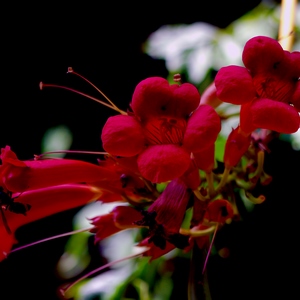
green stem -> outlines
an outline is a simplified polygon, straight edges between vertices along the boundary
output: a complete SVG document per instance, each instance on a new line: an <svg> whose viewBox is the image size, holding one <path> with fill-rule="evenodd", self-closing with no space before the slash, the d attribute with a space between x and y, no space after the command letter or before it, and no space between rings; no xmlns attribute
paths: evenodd
<svg viewBox="0 0 300 300"><path fill-rule="evenodd" d="M189 279L188 288L188 300L212 300L210 292L208 278L206 269L204 273L202 273L206 257L206 253L205 249L200 249L195 245L192 252L192 257L190 267Z"/></svg>

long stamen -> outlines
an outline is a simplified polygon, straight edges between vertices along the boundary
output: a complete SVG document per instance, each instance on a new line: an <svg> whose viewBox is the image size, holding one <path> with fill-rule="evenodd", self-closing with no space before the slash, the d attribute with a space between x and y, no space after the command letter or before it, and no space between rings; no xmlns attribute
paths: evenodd
<svg viewBox="0 0 300 300"><path fill-rule="evenodd" d="M41 153L43 154L35 155L34 158L36 160L38 160L43 157L47 155L62 153L69 154L67 153L78 154L83 154L100 155L106 155L109 153L105 152L98 152L90 151L72 150L55 150L57 151L52 151Z"/></svg>
<svg viewBox="0 0 300 300"><path fill-rule="evenodd" d="M110 104L119 110L115 104L98 88L91 82L83 76L76 72L75 73L72 67L69 67L67 73L70 73L75 75L83 79L84 80L98 91Z"/></svg>
<svg viewBox="0 0 300 300"><path fill-rule="evenodd" d="M65 233L54 236L37 241L26 245L15 248L10 251L11 253L14 252L30 247L47 241L63 237L79 233L88 231L92 229L93 228L87 228L85 229L81 229Z"/></svg>
<svg viewBox="0 0 300 300"><path fill-rule="evenodd" d="M96 101L96 102L108 107L118 112L123 115L127 115L127 113L121 110L116 107L106 103L94 97L79 91L65 86L62 86L54 84L46 84L42 82L40 82L40 87L41 91L44 87L51 87L64 89L81 95L92 100Z"/></svg>
<svg viewBox="0 0 300 300"><path fill-rule="evenodd" d="M61 293L63 297L71 288L84 279L89 277L94 274L99 272L102 270L112 266L116 264L132 258L136 258L140 256L146 252L150 249L149 247L145 247L145 249L141 252L130 255L125 257L118 260L113 261L106 264L100 267L95 269L84 275L72 283L67 286L68 287L62 288L60 289L60 293Z"/></svg>
<svg viewBox="0 0 300 300"><path fill-rule="evenodd" d="M212 246L214 242L216 235L216 231L217 233L219 223L217 223L215 229L211 242L209 247L208 252L206 256L202 272L202 274L204 274L208 260L209 256L211 252Z"/></svg>

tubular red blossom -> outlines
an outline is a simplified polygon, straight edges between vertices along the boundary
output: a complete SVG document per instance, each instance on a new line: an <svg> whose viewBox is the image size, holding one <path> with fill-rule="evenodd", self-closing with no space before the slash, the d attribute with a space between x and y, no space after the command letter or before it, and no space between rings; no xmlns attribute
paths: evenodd
<svg viewBox="0 0 300 300"><path fill-rule="evenodd" d="M2 165L0 167L0 173L2 184L7 190L14 192L22 192L26 190L37 189L45 187L77 182L79 183L83 182L90 183L101 180L104 181L112 179L116 177L116 174L108 169L93 164L78 160L60 159L35 160L31 161L20 161L12 151L11 152L9 145L2 149L1 154Z"/></svg>
<svg viewBox="0 0 300 300"><path fill-rule="evenodd" d="M138 169L142 176L148 180L155 183L168 181L181 176L188 169L192 152L201 152L201 150L213 144L221 128L219 117L212 107L208 105L202 105L197 109L200 99L200 95L196 87L188 83L180 85L176 84L170 85L166 79L158 77L150 77L140 82L135 89L132 99L131 106L134 116L117 116L109 118L104 127L101 135L104 149L112 155L128 157L137 155L137 163Z"/></svg>
<svg viewBox="0 0 300 300"><path fill-rule="evenodd" d="M204 216L204 220L210 222L216 222L220 224L223 224L229 221L231 221L234 215L234 211L232 206L228 200L222 199L218 199L211 201L208 205Z"/></svg>
<svg viewBox="0 0 300 300"><path fill-rule="evenodd" d="M8 210L4 210L5 217L11 230L12 234L8 234L4 226L0 225L0 238L1 242L0 247L0 261L4 259L9 252L13 245L17 242L14 238L14 232L21 226L56 213L84 205L89 202L99 199L102 193L99 189L87 185L79 184L65 184L67 185L54 186L41 189L27 191L22 193L19 195L13 195L13 197L17 197L18 202L30 205L31 209L27 213L25 217L25 215L13 213Z"/></svg>
<svg viewBox="0 0 300 300"><path fill-rule="evenodd" d="M98 160L100 166L106 169L115 174L115 178L110 178L109 182L101 180L93 183L93 185L99 187L103 192L101 199L102 202L125 201L129 199L135 202L139 202L147 200L151 201L156 199L156 193L153 193L153 190L149 189L145 182L141 177L137 170L137 165L135 157L126 158L119 158L110 156L106 156L104 160Z"/></svg>
<svg viewBox="0 0 300 300"><path fill-rule="evenodd" d="M102 215L91 219L91 224L95 227L89 231L95 234L95 243L96 243L122 230L132 228L140 228L140 226L133 223L139 220L144 216L139 212L133 208L129 206L117 206L108 214Z"/></svg>
<svg viewBox="0 0 300 300"><path fill-rule="evenodd" d="M229 66L221 68L217 74L215 80L215 84L217 92L217 96L220 100L234 104L241 104L240 125L242 131L246 134L250 134L254 130L260 128L272 130L282 133L292 133L297 131L300 125L299 108L299 87L300 65L300 52L296 51L291 53L282 49L281 45L275 40L271 38L263 36L258 36L249 40L245 45L242 57L245 67Z"/></svg>
<svg viewBox="0 0 300 300"><path fill-rule="evenodd" d="M157 200L149 207L148 212L155 212L156 216L155 221L159 224L163 225L166 231L174 233L178 233L182 223L187 207L190 197L192 193L187 187L183 181L179 179L174 179L168 184L166 188Z"/></svg>
<svg viewBox="0 0 300 300"><path fill-rule="evenodd" d="M186 252L190 251L195 243L201 249L209 247L210 243L210 239L209 235L213 232L207 229L213 228L213 231L218 230L218 226L227 223L231 222L234 215L234 211L232 206L228 200L222 199L217 199L210 202L206 205L201 202L201 206L197 205L194 207L194 214L192 222L192 228L190 231L192 234L189 240L189 245L183 250ZM211 227L209 224L210 222L217 223L217 227Z"/></svg>
<svg viewBox="0 0 300 300"><path fill-rule="evenodd" d="M227 139L225 147L224 158L225 167L230 168L236 166L236 165L240 160L243 155L248 149L250 145L251 141L251 136L249 135L244 135L241 131L239 125L238 127L232 130Z"/></svg>

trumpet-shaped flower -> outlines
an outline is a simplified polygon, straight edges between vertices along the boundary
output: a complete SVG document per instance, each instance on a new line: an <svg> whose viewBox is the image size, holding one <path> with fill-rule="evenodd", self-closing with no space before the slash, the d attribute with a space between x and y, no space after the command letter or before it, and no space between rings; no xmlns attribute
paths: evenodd
<svg viewBox="0 0 300 300"><path fill-rule="evenodd" d="M164 250L167 246L167 242L172 244L181 249L185 248L188 244L188 239L179 233L189 202L192 192L181 179L174 179L169 183L164 191L148 209L144 214L144 218L136 223L136 224L149 227L149 238L147 241Z"/></svg>
<svg viewBox="0 0 300 300"><path fill-rule="evenodd" d="M103 129L101 137L104 149L113 156L130 157L136 156L138 169L143 177L155 183L164 182L181 176L190 167L191 153L200 152L214 144L221 127L219 117L213 108L207 105L199 106L200 95L196 87L188 83L170 85L166 79L158 77L151 77L142 81L137 85L132 98L131 107L134 114L112 116L108 119Z"/></svg>
<svg viewBox="0 0 300 300"><path fill-rule="evenodd" d="M136 221L140 220L143 216L141 213L132 207L128 206L116 206L110 213L95 217L91 219L91 223L94 227L89 231L95 234L95 243L96 243L122 230L132 228L139 228L140 226L135 224Z"/></svg>
<svg viewBox="0 0 300 300"><path fill-rule="evenodd" d="M9 148L11 147L7 146L1 149L1 155L2 165L0 165L0 185L4 187L7 190L13 192L21 192L29 190L70 183L90 183L98 181L108 181L116 178L116 173L107 168L103 167L79 160L63 159L30 160L24 161L19 160L14 152Z"/></svg>
<svg viewBox="0 0 300 300"><path fill-rule="evenodd" d="M218 72L215 79L216 94L218 98L224 102L241 105L240 116L240 128L244 134L249 135L253 131L259 128L269 129L281 133L294 133L299 129L300 121L299 113L300 109L300 51L291 52L285 51L277 41L269 37L263 36L257 36L252 38L246 43L243 51L242 58L245 67L233 65L221 68Z"/></svg>
<svg viewBox="0 0 300 300"><path fill-rule="evenodd" d="M101 191L94 187L82 184L67 184L63 185L48 187L24 192L19 195L12 195L17 198L19 203L22 203L31 207L29 211L24 215L15 213L8 210L3 210L4 216L11 232L7 231L5 226L1 224L0 229L0 261L4 259L9 253L13 245L17 242L14 236L14 232L21 226L56 213L81 206L91 201L99 199L101 195Z"/></svg>

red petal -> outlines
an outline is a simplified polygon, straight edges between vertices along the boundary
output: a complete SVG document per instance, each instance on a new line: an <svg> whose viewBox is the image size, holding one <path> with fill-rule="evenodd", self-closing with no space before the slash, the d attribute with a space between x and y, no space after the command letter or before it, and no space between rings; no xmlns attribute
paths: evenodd
<svg viewBox="0 0 300 300"><path fill-rule="evenodd" d="M215 144L212 144L212 145L200 152L193 153L196 166L201 170L203 170L207 172L211 172L214 169L215 165Z"/></svg>
<svg viewBox="0 0 300 300"><path fill-rule="evenodd" d="M158 224L163 224L164 228L169 232L178 233L184 217L191 194L191 190L187 188L187 187L183 181L179 179L176 179L171 181L163 192L157 200L149 207L148 212L153 212L154 210L157 214L155 220Z"/></svg>
<svg viewBox="0 0 300 300"><path fill-rule="evenodd" d="M204 217L206 220L216 222L223 224L226 220L234 218L233 217L234 213L233 208L229 201L222 199L216 199L209 203Z"/></svg>
<svg viewBox="0 0 300 300"><path fill-rule="evenodd" d="M95 236L95 243L96 243L118 232L122 230L115 225L113 212L105 215L98 216L92 219L91 224L95 227L89 231L93 232L91 233L96 233Z"/></svg>
<svg viewBox="0 0 300 300"><path fill-rule="evenodd" d="M197 189L201 182L199 171L194 162L194 161L191 160L190 165L188 169L180 178L187 186L188 187L193 190Z"/></svg>
<svg viewBox="0 0 300 300"><path fill-rule="evenodd" d="M240 160L242 156L248 149L250 145L251 139L251 135L245 135L240 131L240 127L235 128L237 129L232 130L232 132L230 133L226 142L224 157L224 162L226 167L233 167L237 165L237 164Z"/></svg>
<svg viewBox="0 0 300 300"><path fill-rule="evenodd" d="M300 111L300 82L299 79L296 85L295 90L291 98L291 102L297 110L299 113Z"/></svg>
<svg viewBox="0 0 300 300"><path fill-rule="evenodd" d="M217 97L224 102L235 104L242 104L250 101L254 99L256 95L252 81L252 77L246 68L238 66L228 66L226 67L222 67L218 72L215 78L215 83L217 91Z"/></svg>
<svg viewBox="0 0 300 300"><path fill-rule="evenodd" d="M181 176L188 169L190 162L190 154L181 147L174 145L171 144L167 145L158 145L150 146L138 156L138 167L142 176L151 181L155 183L163 182L168 181Z"/></svg>
<svg viewBox="0 0 300 300"><path fill-rule="evenodd" d="M28 168L18 167L12 165L8 165L4 172L2 172L4 186L9 190L15 192L21 192L25 190L36 189L51 186L76 182L89 182L89 183L101 180L109 180L116 177L114 172L108 169L84 161L63 159L47 159L49 160L24 161L27 167Z"/></svg>
<svg viewBox="0 0 300 300"><path fill-rule="evenodd" d="M138 211L132 207L128 206L118 206L114 208L112 212L114 216L114 221L117 227L120 228L124 229L131 228L136 228L140 227L133 222L135 222L143 219L143 215Z"/></svg>
<svg viewBox="0 0 300 300"><path fill-rule="evenodd" d="M2 163L3 165L7 163L8 163L15 166L22 167L26 167L26 164L18 159L15 153L12 151L11 150L10 146L6 146L6 147L1 149L1 157Z"/></svg>
<svg viewBox="0 0 300 300"><path fill-rule="evenodd" d="M183 146L187 149L192 152L201 152L206 148L211 146L216 140L217 136L221 129L221 123L220 118L216 112L211 106L207 105L200 105L196 111L192 115L188 121L186 131L184 137Z"/></svg>
<svg viewBox="0 0 300 300"><path fill-rule="evenodd" d="M141 152L144 147L145 143L145 139L143 134L143 130L140 124L135 117L124 115L118 115L109 118L103 128L101 138L103 143L103 147L106 151L112 155L121 156L127 157L134 156Z"/></svg>
<svg viewBox="0 0 300 300"><path fill-rule="evenodd" d="M11 248L16 241L14 239L14 233L20 226L66 210L81 206L93 200L98 199L101 195L101 191L95 188L86 185L78 184L70 184L68 185L64 185L51 187L25 192L20 195L13 195L14 197L18 196L15 201L32 206L25 216L25 215L13 213L8 210L4 211L7 222L12 232L12 233L9 237L5 229L1 224L0 231L0 260L4 258L2 252L4 251L8 253Z"/></svg>
<svg viewBox="0 0 300 300"><path fill-rule="evenodd" d="M275 101L268 99L258 99L252 102L249 112L252 116L253 125L257 128L267 129L276 131L276 132L288 134L296 132L299 128L300 124L300 119L299 114L296 109L292 106L288 104Z"/></svg>
<svg viewBox="0 0 300 300"><path fill-rule="evenodd" d="M131 106L136 116L144 120L152 117L165 116L170 116L182 118L186 118L192 111L196 109L199 104L200 99L200 95L197 89L194 85L187 83L180 85L176 84L170 85L166 79L159 77L151 77L141 81L136 87L132 99Z"/></svg>
<svg viewBox="0 0 300 300"><path fill-rule="evenodd" d="M278 41L272 38L264 36L256 36L247 41L245 45L244 50L242 55L242 59L245 66L250 70L253 75L259 72L263 72L268 71L273 69L274 65L282 60L284 55L284 51Z"/></svg>

